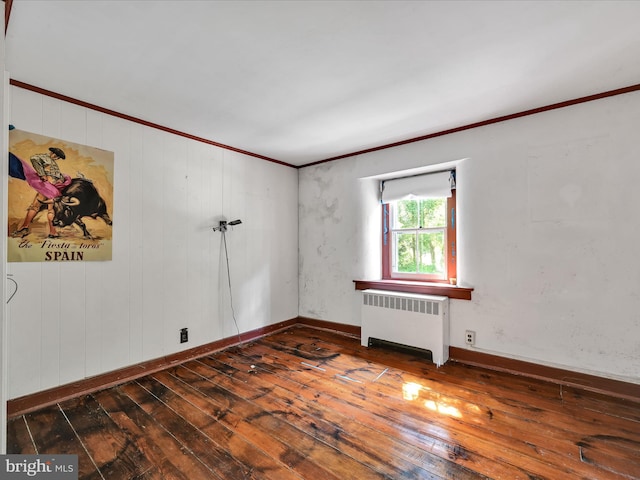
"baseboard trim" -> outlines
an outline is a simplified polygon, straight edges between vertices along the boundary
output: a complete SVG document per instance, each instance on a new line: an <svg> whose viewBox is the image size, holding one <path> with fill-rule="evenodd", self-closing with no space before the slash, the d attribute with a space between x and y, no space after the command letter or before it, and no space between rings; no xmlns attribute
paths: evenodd
<svg viewBox="0 0 640 480"><path fill-rule="evenodd" d="M7 402L7 415L10 419L57 403L118 385L215 352L239 343L251 341L293 326L306 326L331 330L360 337L362 327L299 316L292 319L256 329L242 334L223 339L166 356L35 393L12 399ZM450 346L449 356L451 361L537 379L638 402L640 402L640 384L631 383L542 365Z"/></svg>
<svg viewBox="0 0 640 480"><path fill-rule="evenodd" d="M298 317L292 319L256 329L242 334L222 339L203 345L169 355L77 381L13 399L7 401L7 416L10 418L25 414L66 400L88 394L124 383L209 354L236 344L251 341L277 331L288 328L298 323Z"/></svg>
<svg viewBox="0 0 640 480"><path fill-rule="evenodd" d="M542 380L556 384L563 385L636 402L640 402L640 384L597 376L529 362L457 347L449 347L449 360L464 364Z"/></svg>
<svg viewBox="0 0 640 480"><path fill-rule="evenodd" d="M319 328L327 329L337 331L351 335L361 337L361 327L359 326L326 321L322 320L315 319L308 317L299 316L297 319L297 323L300 325L304 325Z"/></svg>

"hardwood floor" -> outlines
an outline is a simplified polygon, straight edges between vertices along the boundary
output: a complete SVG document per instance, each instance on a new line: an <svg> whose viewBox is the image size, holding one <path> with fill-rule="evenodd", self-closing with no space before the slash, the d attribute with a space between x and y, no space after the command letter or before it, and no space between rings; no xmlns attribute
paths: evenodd
<svg viewBox="0 0 640 480"><path fill-rule="evenodd" d="M269 479L352 480L375 479L629 479L640 478L640 404L517 376L451 363L439 368L416 356L380 349L364 349L355 337L310 327L293 327L241 346L231 348L141 379L11 419L8 426L8 453L78 453L81 479Z"/></svg>

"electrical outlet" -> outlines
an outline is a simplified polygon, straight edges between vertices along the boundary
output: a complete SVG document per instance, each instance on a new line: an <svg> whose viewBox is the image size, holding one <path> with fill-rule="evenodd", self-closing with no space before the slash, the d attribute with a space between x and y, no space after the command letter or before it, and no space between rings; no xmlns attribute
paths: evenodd
<svg viewBox="0 0 640 480"><path fill-rule="evenodd" d="M180 343L184 343L188 342L188 329L186 328L182 328L180 331Z"/></svg>
<svg viewBox="0 0 640 480"><path fill-rule="evenodd" d="M465 336L465 343L468 345L475 345L476 333L475 331L467 330L466 329Z"/></svg>

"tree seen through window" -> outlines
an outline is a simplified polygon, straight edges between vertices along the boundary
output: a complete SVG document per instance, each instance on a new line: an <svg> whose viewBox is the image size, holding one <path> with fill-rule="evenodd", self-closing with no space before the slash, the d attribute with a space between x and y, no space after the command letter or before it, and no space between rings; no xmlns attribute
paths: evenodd
<svg viewBox="0 0 640 480"><path fill-rule="evenodd" d="M419 274L433 276L440 279L445 278L446 274L445 242L446 224L446 198L403 200L392 203L392 242L393 273L406 274Z"/></svg>

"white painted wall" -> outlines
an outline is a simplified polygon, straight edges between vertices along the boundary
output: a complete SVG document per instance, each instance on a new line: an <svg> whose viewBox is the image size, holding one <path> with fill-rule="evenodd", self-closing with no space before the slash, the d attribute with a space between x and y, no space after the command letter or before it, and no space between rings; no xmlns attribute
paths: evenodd
<svg viewBox="0 0 640 480"><path fill-rule="evenodd" d="M243 224L227 231L235 313L241 333L296 317L298 298L298 216L298 170L179 137L14 87L10 89L10 122L20 129L113 151L115 156L112 262L59 263L10 263L7 270L19 284L19 291L8 307L9 339L9 395L10 399L235 335L236 331L231 314L222 235L210 229L222 219L242 219ZM179 328L189 327L189 343L179 344Z"/></svg>
<svg viewBox="0 0 640 480"><path fill-rule="evenodd" d="M476 350L640 383L640 270L638 266L640 184L640 93L636 92L328 163L301 169L299 202L300 234L300 315L347 324L359 324L360 293L354 290L353 280L380 278L379 251L380 208L376 200L373 176L463 159L458 165L458 279L461 285L474 287L473 301L451 300L451 345L464 348L464 330L476 330Z"/></svg>
<svg viewBox="0 0 640 480"><path fill-rule="evenodd" d="M6 236L2 235L0 239L0 252L2 252L0 264L0 303L0 425L0 454L6 454L7 433L6 429L8 389L8 351L7 300L8 284L6 263L4 260L7 242ZM0 147L2 162L0 169L0 177L2 181L0 189L0 222L6 225L7 219L7 198L6 179L8 175L8 155L7 144L8 136L7 107L8 77L5 71L5 46L4 35L0 40L0 72L2 72L2 95L0 99L0 128L4 129L0 139ZM0 5L0 18L4 18L5 2Z"/></svg>

